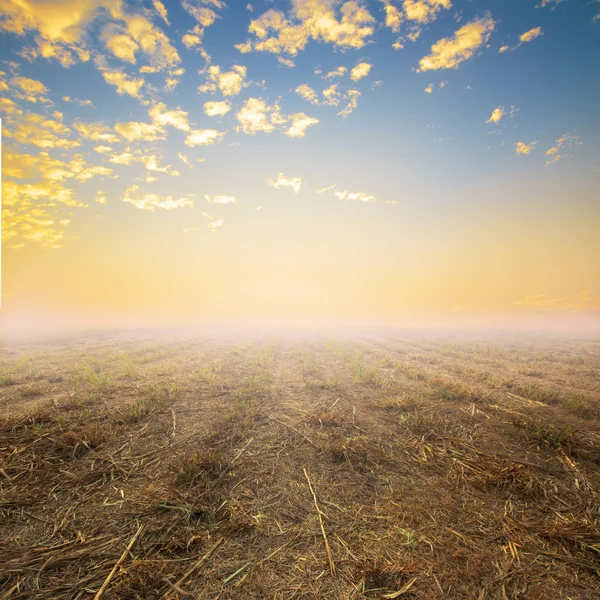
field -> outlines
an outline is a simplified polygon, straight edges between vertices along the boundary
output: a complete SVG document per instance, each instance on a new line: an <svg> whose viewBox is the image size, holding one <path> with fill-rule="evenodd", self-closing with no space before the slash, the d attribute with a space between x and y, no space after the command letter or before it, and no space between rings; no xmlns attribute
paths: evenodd
<svg viewBox="0 0 600 600"><path fill-rule="evenodd" d="M2 343L0 367L0 598L91 599L293 599L399 598L406 599L583 599L600 598L600 340L543 336L367 331L307 335L212 334L208 332L83 334L73 339Z"/></svg>

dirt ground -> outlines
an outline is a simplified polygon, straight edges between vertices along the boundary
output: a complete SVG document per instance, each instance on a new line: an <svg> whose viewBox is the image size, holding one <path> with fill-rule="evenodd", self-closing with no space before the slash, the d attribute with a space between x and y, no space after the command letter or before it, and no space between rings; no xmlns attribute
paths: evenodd
<svg viewBox="0 0 600 600"><path fill-rule="evenodd" d="M363 332L296 334L141 332L92 334L34 342L1 342L0 369L0 598L101 599L300 599L392 598L415 599L600 599L600 340L546 336L367 331Z"/></svg>

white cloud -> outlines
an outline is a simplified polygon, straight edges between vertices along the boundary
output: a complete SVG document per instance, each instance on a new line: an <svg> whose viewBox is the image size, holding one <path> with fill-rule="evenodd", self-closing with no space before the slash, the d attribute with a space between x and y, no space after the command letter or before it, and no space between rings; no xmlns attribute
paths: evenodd
<svg viewBox="0 0 600 600"><path fill-rule="evenodd" d="M163 196L153 193L147 193L139 188L137 185L132 185L126 190L122 201L130 203L140 210L147 210L153 212L158 208L169 210L184 208L192 208L194 205L194 200L187 197L175 198L171 196Z"/></svg>
<svg viewBox="0 0 600 600"><path fill-rule="evenodd" d="M236 199L232 196L222 195L205 195L204 197L208 203L215 204L231 204L236 203Z"/></svg>
<svg viewBox="0 0 600 600"><path fill-rule="evenodd" d="M198 130L191 130L186 138L185 143L187 146L192 147L199 145L209 145L221 141L226 132L219 132L213 129L200 129Z"/></svg>
<svg viewBox="0 0 600 600"><path fill-rule="evenodd" d="M278 105L268 106L265 101L259 98L249 98L242 106L236 115L237 119L240 124L237 128L247 134L253 134L260 131L269 133L275 130L279 125L283 125L287 120L280 112Z"/></svg>
<svg viewBox="0 0 600 600"><path fill-rule="evenodd" d="M283 173L279 173L275 180L271 179L268 180L268 184L273 187L277 189L281 187L289 187L293 189L296 194L300 191L302 184L302 179L298 177L286 177Z"/></svg>
<svg viewBox="0 0 600 600"><path fill-rule="evenodd" d="M204 104L204 113L209 116L223 116L228 113L231 109L231 104L227 101L219 102L209 101Z"/></svg>
<svg viewBox="0 0 600 600"><path fill-rule="evenodd" d="M359 200L357 201L368 203L377 201L376 197L362 192L352 192L346 190L342 191L335 191L334 196L342 200Z"/></svg>
<svg viewBox="0 0 600 600"><path fill-rule="evenodd" d="M154 125L161 127L170 126L183 131L189 131L190 129L188 118L188 113L180 109L172 110L167 110L165 103L156 103L149 109L148 113L151 118Z"/></svg>
<svg viewBox="0 0 600 600"><path fill-rule="evenodd" d="M303 113L294 113L289 116L289 119L293 122L285 132L285 134L290 137L304 137L308 128L319 123L319 119L310 117Z"/></svg>
<svg viewBox="0 0 600 600"><path fill-rule="evenodd" d="M313 104L318 105L319 101L317 93L309 86L306 84L302 84L297 87L295 91L299 95L307 101Z"/></svg>
<svg viewBox="0 0 600 600"><path fill-rule="evenodd" d="M188 156L180 152L178 154L178 158L183 162L190 168L192 168L192 164Z"/></svg>
<svg viewBox="0 0 600 600"><path fill-rule="evenodd" d="M349 101L346 107L337 114L343 118L347 118L353 111L358 105L358 99L361 94L358 90L348 90L345 95L346 98L349 98Z"/></svg>

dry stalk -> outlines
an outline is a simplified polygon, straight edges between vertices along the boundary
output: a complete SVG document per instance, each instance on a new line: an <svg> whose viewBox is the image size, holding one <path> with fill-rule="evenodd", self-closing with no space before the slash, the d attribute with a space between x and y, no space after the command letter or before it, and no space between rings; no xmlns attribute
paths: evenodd
<svg viewBox="0 0 600 600"><path fill-rule="evenodd" d="M117 570L123 562L132 548L140 534L141 534L145 525L141 524L127 546L102 585L94 597L94 600L99 600L102 596L106 590L112 579Z"/></svg>
<svg viewBox="0 0 600 600"><path fill-rule="evenodd" d="M316 510L318 515L320 526L322 533L326 549L331 575L336 575L336 569L334 561L332 552L329 544L322 517L322 513L323 514L318 505L316 494L315 492L308 474L304 467L304 473L308 483L311 494L312 494Z"/></svg>

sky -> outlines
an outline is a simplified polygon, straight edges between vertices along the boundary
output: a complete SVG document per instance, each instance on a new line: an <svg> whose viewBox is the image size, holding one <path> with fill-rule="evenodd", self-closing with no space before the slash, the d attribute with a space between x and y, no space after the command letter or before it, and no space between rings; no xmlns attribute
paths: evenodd
<svg viewBox="0 0 600 600"><path fill-rule="evenodd" d="M0 114L2 125L2 323L173 325L249 322L398 324L519 319L534 322L587 318L596 323L600 314L600 62L600 2L593 0L259 0L249 3L230 0L6 0L0 4Z"/></svg>

